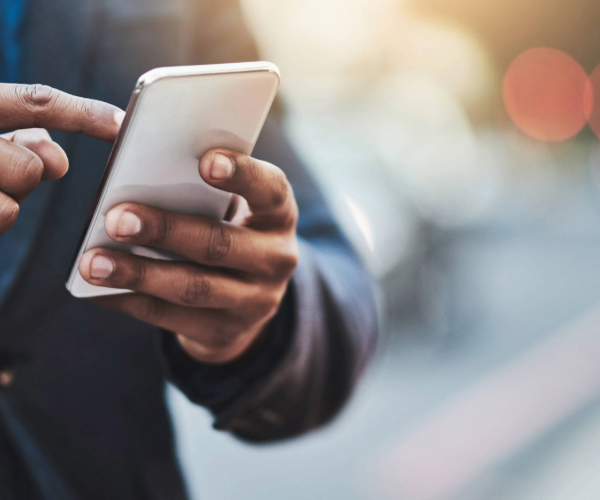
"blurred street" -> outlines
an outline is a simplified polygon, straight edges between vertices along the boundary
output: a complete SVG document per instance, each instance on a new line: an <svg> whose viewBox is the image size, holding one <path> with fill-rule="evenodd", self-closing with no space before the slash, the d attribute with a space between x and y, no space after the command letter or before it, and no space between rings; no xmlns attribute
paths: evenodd
<svg viewBox="0 0 600 500"><path fill-rule="evenodd" d="M281 66L290 137L307 161L354 244L367 263L381 291L385 335L379 355L355 398L340 419L328 428L297 441L264 447L248 446L211 429L209 416L173 391L169 391L190 489L203 500L293 500L308 499L347 500L583 500L600 498L600 236L600 142L588 127L574 139L547 143L527 137L512 124L501 107L500 86L507 65L519 53L539 43L532 38L502 45L495 31L487 40L485 32L447 18L414 14L410 2L246 0L246 11L268 59ZM600 61L600 53L574 49L586 45L569 30L561 40L580 57L588 72ZM461 2L446 2L461 12ZM286 30L273 28L285 20Z"/></svg>

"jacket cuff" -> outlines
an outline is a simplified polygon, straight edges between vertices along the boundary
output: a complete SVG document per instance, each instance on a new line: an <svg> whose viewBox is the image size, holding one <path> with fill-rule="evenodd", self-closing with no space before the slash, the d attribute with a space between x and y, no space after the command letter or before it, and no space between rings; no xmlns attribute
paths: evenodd
<svg viewBox="0 0 600 500"><path fill-rule="evenodd" d="M326 359L329 348L322 335L323 313L323 300L316 262L309 244L299 239L300 262L290 283L287 311L288 319L281 318L282 332L287 342L287 348L267 376L257 378L248 384L235 400L215 414L214 428L231 432L239 438L255 442L265 442L292 437L300 431L314 427L317 422L319 413L312 402L310 387L316 388L325 378L324 373L328 367L322 361Z"/></svg>

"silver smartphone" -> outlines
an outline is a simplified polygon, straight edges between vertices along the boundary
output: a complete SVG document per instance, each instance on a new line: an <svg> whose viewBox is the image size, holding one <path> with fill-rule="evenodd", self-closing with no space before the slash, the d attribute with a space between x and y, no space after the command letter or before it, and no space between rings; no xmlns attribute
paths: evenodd
<svg viewBox="0 0 600 500"><path fill-rule="evenodd" d="M170 256L149 248L121 244L110 239L104 229L105 216L110 209L123 202L140 203L179 213L202 215L223 219L231 201L231 195L206 184L198 174L198 162L204 153L213 148L226 148L246 154L251 154L279 87L280 78L277 66L266 62L249 63L161 68L155 69L141 76L133 92L122 127L113 149L66 283L67 288L75 297L91 297L121 293L125 291L91 285L82 278L78 270L79 261L84 252L94 247L104 247L156 258L170 258Z"/></svg>

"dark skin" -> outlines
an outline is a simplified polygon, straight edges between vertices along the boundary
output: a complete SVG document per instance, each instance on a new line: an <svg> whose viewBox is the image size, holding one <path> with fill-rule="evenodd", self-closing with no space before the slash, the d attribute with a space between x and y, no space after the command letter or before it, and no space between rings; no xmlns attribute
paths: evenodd
<svg viewBox="0 0 600 500"><path fill-rule="evenodd" d="M102 248L88 250L80 261L79 270L83 278L94 285L131 290L136 292L94 299L101 306L120 311L137 319L173 332L184 350L195 359L208 364L224 364L237 359L256 343L279 308L291 276L298 263L296 229L298 210L292 189L285 175L278 167L230 150L214 150L206 153L199 162L199 174L209 185L234 194L235 207L231 221L220 221L205 217L178 214L143 205L126 203L115 207L106 215L105 226L108 235L117 242L142 245L168 251L183 257L182 261L160 261ZM18 130L0 139L0 234L7 232L17 219L19 206L43 179L51 180L61 178L68 171L68 161L64 152L43 129L28 129L40 127L79 132L108 141L115 140L123 117L123 111L108 104L76 97L42 86L0 85L0 128Z"/></svg>

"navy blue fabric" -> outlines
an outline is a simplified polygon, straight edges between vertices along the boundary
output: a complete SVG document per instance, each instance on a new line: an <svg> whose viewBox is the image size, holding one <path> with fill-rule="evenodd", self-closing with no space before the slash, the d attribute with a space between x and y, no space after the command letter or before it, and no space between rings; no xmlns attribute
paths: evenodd
<svg viewBox="0 0 600 500"><path fill-rule="evenodd" d="M19 218L12 230L0 238L0 304L8 293L25 262L38 229L40 217L49 194L49 185L43 184L22 204ZM25 0L1 0L0 5L1 12L0 23L0 50L1 58L0 83L20 83L22 75L22 27L26 6Z"/></svg>
<svg viewBox="0 0 600 500"><path fill-rule="evenodd" d="M0 36L1 40L0 47L0 82L7 83L13 83L19 80L21 42L19 38L19 28L23 17L24 5L23 0L5 0L0 3ZM15 233L0 239L0 302L10 287L16 274L15 257L25 252L27 247L27 238Z"/></svg>
<svg viewBox="0 0 600 500"><path fill-rule="evenodd" d="M51 186L47 183L43 183L21 204L19 216L11 231L0 237L0 303L8 295L30 252L40 225L44 206L50 194Z"/></svg>
<svg viewBox="0 0 600 500"><path fill-rule="evenodd" d="M4 395L0 393L0 416L8 436L6 445L10 450L2 449L22 468L14 467L12 471L14 476L8 479L12 485L10 491L15 500L25 498L38 500L76 500L76 497L69 487L54 469L50 460L40 448L14 412ZM0 496L4 500L10 500L5 496Z"/></svg>
<svg viewBox="0 0 600 500"><path fill-rule="evenodd" d="M20 30L25 10L25 0L3 0L0 4L2 24L0 33L2 52L2 75L0 81L5 82L18 82L20 79L20 62L22 46L20 36Z"/></svg>
<svg viewBox="0 0 600 500"><path fill-rule="evenodd" d="M53 468L50 462L20 422L4 395L0 393L0 411L2 442L0 449L0 463L5 475L0 486L0 497L6 500L24 498L58 500L72 500L76 498ZM41 214L50 193L49 185L41 185L21 207L19 219L11 231L0 238L0 304L8 294L24 264L30 251L38 229ZM20 83L22 76L22 27L26 6L25 0L1 0L0 5L0 83Z"/></svg>

